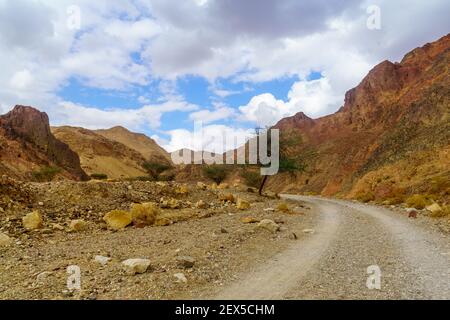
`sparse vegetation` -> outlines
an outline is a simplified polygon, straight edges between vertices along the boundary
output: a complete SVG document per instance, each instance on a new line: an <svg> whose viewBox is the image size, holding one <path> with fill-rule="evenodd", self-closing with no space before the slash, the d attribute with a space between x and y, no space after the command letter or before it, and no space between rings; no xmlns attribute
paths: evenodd
<svg viewBox="0 0 450 320"><path fill-rule="evenodd" d="M144 162L143 167L149 174L151 176L158 180L159 180L160 175L164 172L172 168L170 165L162 163L155 162L151 162L147 161L148 162Z"/></svg>
<svg viewBox="0 0 450 320"><path fill-rule="evenodd" d="M279 173L286 173L295 174L295 172L304 172L306 169L306 164L304 160L300 157L295 157L295 158L291 156L289 150L295 146L301 145L302 141L302 136L297 132L293 131L280 135L279 166ZM259 194L262 195L263 189L269 177L270 176L264 176L261 183L259 190ZM269 145L268 150L272 149L271 148L270 134L268 134L268 140Z"/></svg>
<svg viewBox="0 0 450 320"><path fill-rule="evenodd" d="M206 176L213 181L218 184L222 183L225 180L229 173L229 169L224 165L208 165L203 168L203 171Z"/></svg>
<svg viewBox="0 0 450 320"><path fill-rule="evenodd" d="M48 182L52 181L57 174L61 172L61 168L48 166L43 166L45 167L41 167L38 171L33 171L32 173L33 179L39 182Z"/></svg>
<svg viewBox="0 0 450 320"><path fill-rule="evenodd" d="M91 174L91 178L97 180L107 180L108 178L109 177L105 174L97 173L93 173L95 174Z"/></svg>
<svg viewBox="0 0 450 320"><path fill-rule="evenodd" d="M356 200L365 203L376 200L375 199L375 195L370 191L366 192L361 192L356 195Z"/></svg>
<svg viewBox="0 0 450 320"><path fill-rule="evenodd" d="M423 195L417 194L415 194L407 199L406 202L405 202L408 207L410 207L418 209L423 209L428 205L430 204L430 199Z"/></svg>
<svg viewBox="0 0 450 320"><path fill-rule="evenodd" d="M257 171L252 171L245 169L241 174L241 176L244 180L246 185L250 187L259 188L259 185L260 187L262 181L262 177L259 170Z"/></svg>

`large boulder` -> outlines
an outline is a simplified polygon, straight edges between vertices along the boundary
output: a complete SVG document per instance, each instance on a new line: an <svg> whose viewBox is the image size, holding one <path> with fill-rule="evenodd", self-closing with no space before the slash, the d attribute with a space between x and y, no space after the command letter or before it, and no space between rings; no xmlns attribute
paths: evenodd
<svg viewBox="0 0 450 320"><path fill-rule="evenodd" d="M38 211L33 211L22 218L22 221L24 228L30 231L42 228L43 224L43 219L41 215Z"/></svg>
<svg viewBox="0 0 450 320"><path fill-rule="evenodd" d="M267 230L273 233L275 233L280 230L280 226L272 220L268 219L264 219L266 220L262 220L257 226L258 228Z"/></svg>
<svg viewBox="0 0 450 320"><path fill-rule="evenodd" d="M109 229L115 230L117 231L125 228L131 224L133 220L132 215L131 213L126 211L120 210L115 210L106 214L103 219L106 223Z"/></svg>

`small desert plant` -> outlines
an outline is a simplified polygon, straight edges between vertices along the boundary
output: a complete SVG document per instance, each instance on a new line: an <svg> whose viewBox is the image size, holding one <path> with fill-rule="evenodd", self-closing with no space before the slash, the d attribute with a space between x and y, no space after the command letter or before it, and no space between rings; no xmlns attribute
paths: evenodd
<svg viewBox="0 0 450 320"><path fill-rule="evenodd" d="M405 202L408 207L419 209L424 209L429 203L430 205L430 201L426 196L418 194L415 194L407 199L406 202Z"/></svg>
<svg viewBox="0 0 450 320"><path fill-rule="evenodd" d="M259 188L259 187L261 184L263 178L261 175L259 169L257 172L253 171L245 170L245 171L241 173L241 176L244 180L246 185L250 187Z"/></svg>
<svg viewBox="0 0 450 320"><path fill-rule="evenodd" d="M356 200L365 203L376 200L375 199L375 195L370 191L366 192L361 192L356 195Z"/></svg>
<svg viewBox="0 0 450 320"><path fill-rule="evenodd" d="M132 216L133 222L136 225L153 225L155 222L157 217L160 213L160 210L158 206L154 203L144 203L142 204L133 204L130 211Z"/></svg>
<svg viewBox="0 0 450 320"><path fill-rule="evenodd" d="M210 166L205 166L203 169L204 174L210 179L217 183L218 184L225 180L229 172L225 165L208 165Z"/></svg>
<svg viewBox="0 0 450 320"><path fill-rule="evenodd" d="M108 178L109 177L105 174L97 173L93 173L95 174L91 174L91 178L97 180L107 180Z"/></svg>
<svg viewBox="0 0 450 320"><path fill-rule="evenodd" d="M34 171L33 170L32 175L35 180L39 182L47 182L52 181L57 174L61 172L61 169L57 167L45 166L41 167L38 171Z"/></svg>

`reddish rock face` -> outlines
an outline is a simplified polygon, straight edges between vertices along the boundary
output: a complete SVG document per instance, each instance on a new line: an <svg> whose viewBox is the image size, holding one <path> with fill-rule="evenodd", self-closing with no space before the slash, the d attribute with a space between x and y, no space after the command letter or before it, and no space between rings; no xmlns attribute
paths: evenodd
<svg viewBox="0 0 450 320"><path fill-rule="evenodd" d="M282 175L271 180L269 186L278 191L286 191L290 189L298 191L312 191L326 195L345 194L350 193L359 180L370 172L404 160L405 164L399 165L399 171L406 172L409 166L413 166L412 161L405 160L428 151L436 156L419 157L414 165L425 165L427 161L435 161L439 168L438 152L449 147L450 136L449 132L450 94L450 34L439 40L412 51L399 64L385 61L373 68L357 87L347 92L344 105L339 111L332 115L312 120L302 113L281 121L274 127L286 132L296 130L301 136L298 147L290 149L291 157L304 157L308 154L315 155L307 159L308 171L295 179ZM371 184L371 192L382 197L389 197L390 189L396 189L382 184L387 182L381 181L379 186L377 182ZM399 172L395 181L387 180L395 186L399 183L408 190L413 189L412 182L408 185L411 174L402 176ZM424 168L424 182L430 177ZM441 174L440 169L435 169L435 174Z"/></svg>
<svg viewBox="0 0 450 320"><path fill-rule="evenodd" d="M54 137L50 130L48 115L31 107L21 106L16 106L12 111L0 117L0 134L2 137L4 148L1 160L3 165L9 168L13 171L14 175L20 177L21 173L26 174L26 171L42 165L54 165L62 169L67 177L77 180L88 180L87 176L80 166L80 161L78 155L65 144ZM14 161L15 156L18 160Z"/></svg>

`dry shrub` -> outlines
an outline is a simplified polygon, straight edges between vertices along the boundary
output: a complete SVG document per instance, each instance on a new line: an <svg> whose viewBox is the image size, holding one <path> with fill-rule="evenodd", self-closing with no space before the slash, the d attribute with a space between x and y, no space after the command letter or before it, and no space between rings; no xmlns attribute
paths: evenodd
<svg viewBox="0 0 450 320"><path fill-rule="evenodd" d="M428 205L430 204L430 201L426 196L418 194L415 194L407 199L406 201L406 205L409 207L419 209L423 209Z"/></svg>
<svg viewBox="0 0 450 320"><path fill-rule="evenodd" d="M376 200L375 199L375 195L370 191L366 192L359 192L356 196L356 200L365 203Z"/></svg>
<svg viewBox="0 0 450 320"><path fill-rule="evenodd" d="M145 203L141 204L133 204L131 209L131 213L134 225L152 225L154 224L156 220L158 215L160 214L160 210L158 206L154 203Z"/></svg>

